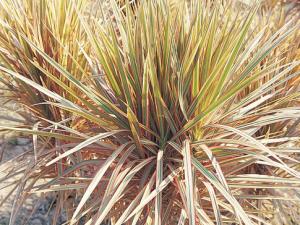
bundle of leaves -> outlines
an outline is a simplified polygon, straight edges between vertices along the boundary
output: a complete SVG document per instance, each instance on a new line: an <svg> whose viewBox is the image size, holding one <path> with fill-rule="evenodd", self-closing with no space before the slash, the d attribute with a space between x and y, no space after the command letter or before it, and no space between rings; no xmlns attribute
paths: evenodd
<svg viewBox="0 0 300 225"><path fill-rule="evenodd" d="M61 76L58 70L57 70L43 58L36 51L29 43L33 44L62 66L78 80L83 81L89 70L88 60L85 56L90 49L90 46L84 31L81 26L75 9L71 4L66 1L59 0L54 2L42 0L43 1L17 0L5 0L0 3L2 15L1 18L1 30L0 37L1 43L0 54L0 58L2 66L15 72L40 85L49 90L54 92L75 103L79 104L81 101L76 90L68 80ZM70 114L65 111L52 106L49 102L54 101L42 92L34 89L28 84L11 76L5 76L0 79L9 91L9 100L13 100L24 106L37 117L46 119L57 122L67 118ZM88 3L84 0L77 0L78 11L83 11ZM47 78L52 75L52 79Z"/></svg>
<svg viewBox="0 0 300 225"><path fill-rule="evenodd" d="M262 20L262 13L257 5L249 8L229 1L169 1L163 0L132 2L127 1L121 8L118 1L112 1L109 13L92 13L87 16L77 1L62 1L63 9L69 9L78 24L78 33L69 36L73 39L84 37L84 45L91 46L92 51L84 54L82 66L80 50L68 41L62 49L72 67L62 58L63 54L55 54L29 37L9 20L4 23L6 38L0 40L1 46L6 46L18 37L33 56L2 54L1 72L14 79L14 83L26 86L21 95L25 98L34 90L43 97L34 103L26 102L32 112L36 113L36 104L44 103L46 114L37 114L41 121L47 121L47 125L32 130L21 128L5 128L33 134L35 147L32 161L17 172L24 172L25 176L18 184L18 193L12 219L16 214L19 206L31 192L57 192L56 215L67 206L69 219L68 224L77 224L82 220L87 224L101 224L107 219L114 224L259 224L277 220L275 208L280 207L282 214L296 206L298 199L293 191L299 188L300 179L298 155L299 149L299 75L297 54L289 53L290 48L297 48L297 21L292 18L273 27L263 28L269 21ZM33 77L36 73L20 68L19 60L24 60L38 72L38 80ZM290 223L297 221L297 215L292 214L281 218ZM39 140L50 136L52 145L41 145ZM53 110L60 112L59 117L51 117L47 114ZM51 6L53 1L44 0L45 4ZM284 196L280 189L290 190ZM51 124L51 132L45 128ZM32 28L39 29L34 22ZM73 32L72 28L66 27L68 31ZM55 89L46 84L54 84ZM51 22L57 18L49 17ZM56 44L62 41L52 40ZM51 9L47 8L42 15Z"/></svg>

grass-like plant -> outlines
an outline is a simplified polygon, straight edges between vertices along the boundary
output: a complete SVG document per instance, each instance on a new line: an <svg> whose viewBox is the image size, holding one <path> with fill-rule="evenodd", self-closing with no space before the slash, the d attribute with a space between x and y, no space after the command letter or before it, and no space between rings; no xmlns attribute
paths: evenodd
<svg viewBox="0 0 300 225"><path fill-rule="evenodd" d="M68 88L72 88L70 82L66 79L52 66L31 47L28 41L34 43L38 48L42 50L54 60L60 64L77 79L83 81L87 75L88 61L84 54L89 51L90 47L83 29L79 22L79 19L75 10L69 2L60 0L55 1L5 0L0 3L2 14L1 19L1 29L0 38L1 42L0 57L1 62L5 67L23 75L27 78L75 103L81 102L77 91L73 87L73 91L67 91ZM38 117L45 118L52 121L60 121L69 116L66 112L54 107L50 104L44 104L53 100L41 92L33 89L31 85L14 78L6 76L2 80L6 87L11 90L10 99L13 94L13 100L18 102L26 107ZM78 0L78 10L82 10L87 4L85 0ZM52 75L52 79L47 78Z"/></svg>
<svg viewBox="0 0 300 225"><path fill-rule="evenodd" d="M251 8L229 1L167 1L163 0L131 2L126 0L123 6L112 0L110 11L94 14L102 18L89 16L89 23L79 1L61 1L62 9L69 9L71 14L65 17L75 16L76 32L72 35L72 28L65 26L72 41L63 42L56 37L49 45L40 45L39 38L33 40L27 31L15 25L14 20L2 19L2 25L6 30L1 32L0 47L4 48L18 37L30 52L30 58L25 54L12 55L12 51L2 54L1 71L14 79L17 84L27 86L21 96L25 97L35 91L44 97L32 103L26 101L26 105L45 103L47 113L53 110L63 112L64 117L50 117L46 114L39 113L37 117L47 122L46 126L32 129L8 128L33 134L35 142L34 156L31 164L24 169L26 176L18 185L19 194L15 206L16 210L28 193L57 191L57 214L66 207L69 216L67 224L78 224L81 220L88 224L101 224L107 219L113 224L254 224L268 223L276 220L276 207L281 207L284 214L287 205L283 202L292 198L291 205L296 205L297 198L281 195L280 189L297 190L300 182L299 163L297 159L299 139L298 125L300 116L298 83L299 77L297 54L289 53L290 48L298 48L296 41L298 24L296 20L285 21L280 25L259 29L262 25L261 12L257 4ZM73 39L83 37L83 43L93 49L81 57L80 50ZM38 137L51 137L52 145L44 147L39 144ZM48 7L40 15L48 14L55 5L52 1L43 0ZM49 15L49 24L42 22L41 26L48 30L57 18ZM33 71L19 68L19 60L26 62ZM63 54L53 54L51 45L58 45ZM296 220L294 215L283 217L290 224ZM40 30L37 24L32 23L31 28ZM52 37L52 33L47 33L44 38ZM50 123L53 130L45 129ZM38 80L33 76L44 77Z"/></svg>

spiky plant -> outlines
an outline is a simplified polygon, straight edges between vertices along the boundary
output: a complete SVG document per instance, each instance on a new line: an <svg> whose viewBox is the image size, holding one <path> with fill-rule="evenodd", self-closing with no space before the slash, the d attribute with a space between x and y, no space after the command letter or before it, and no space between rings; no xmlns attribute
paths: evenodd
<svg viewBox="0 0 300 225"><path fill-rule="evenodd" d="M85 33L79 21L77 12L85 12L86 8L90 5L90 1L86 0L76 0L77 7L76 11L68 1L62 0L57 0L53 1L43 0L34 1L30 0L2 0L0 4L0 65L5 68L20 74L25 78L32 82L40 85L46 90L53 91L69 101L78 104L85 102L84 96L80 96L78 91L72 85L69 81L65 78L30 46L29 42L33 43L40 49L61 65L64 69L73 75L75 79L85 82L87 81L86 76L92 76L92 72L89 68L89 61L88 56L91 49ZM66 135L70 132L63 130L58 130L55 123L58 122L62 125L67 125L71 127L82 126L82 120L72 117L72 113L66 110L57 108L49 103L54 101L41 91L33 89L31 85L12 76L2 73L0 77L1 99L4 102L10 101L19 106L25 108L26 112L18 111L23 117L28 119L25 124L16 128L18 132L22 133L23 128L34 127L34 150L35 154L43 154L42 147L52 148L59 143L51 135L46 135L55 130L59 136L65 140L73 140ZM25 183L32 175L30 169L26 173L27 162L25 161L15 166L12 171L6 171L7 166L2 167L4 174L11 173L13 171L25 172L23 180L19 181L19 185ZM0 114L3 115L3 104L0 108ZM17 196L16 201L24 198L25 194L21 197ZM43 136L37 137L36 133L42 133ZM2 177L1 182L8 178ZM4 203L1 199L0 207ZM7 126L0 128L6 130ZM28 131L24 129L24 135ZM48 79L50 75L53 79ZM15 213L13 209L12 217ZM57 208L58 213L61 209ZM52 220L55 224L56 219ZM13 189L17 189L16 185Z"/></svg>
<svg viewBox="0 0 300 225"><path fill-rule="evenodd" d="M49 104L55 109L70 112L72 117L80 118L89 127L67 126L54 121L55 128L52 133L24 130L38 136L53 136L57 144L52 148L46 148L35 153L35 159L26 171L27 177L19 184L19 202L29 192L58 192L57 212L68 204L69 224L76 224L82 219L88 224L100 224L107 219L114 224L258 224L270 222L274 216L275 205L290 198L276 194L279 189L295 190L299 188L299 163L297 159L299 139L297 123L293 123L300 115L298 90L290 85L299 75L297 59L292 57L284 63L285 53L276 54L275 49L284 49L283 45L294 41L286 41L298 27L297 23L289 22L276 30L257 30L258 5L240 10L232 1L181 1L174 5L164 0L142 1L137 5L126 3L122 10L114 0L110 4L113 17L96 18L88 23L75 1L70 1L67 5L76 11L94 53L88 58L93 61L91 71L100 71L96 76L87 76L87 82L81 80L36 43L23 35L22 39L41 59L70 84L63 96L59 91L47 89L44 85L26 77L23 73L7 66L0 66L1 70L18 81L34 88L51 100ZM44 74L48 81L63 89L63 83L50 72ZM80 98L80 103L65 96L72 95L74 89ZM295 218L285 218L290 223L295 222ZM91 72L83 70L82 76ZM12 27L9 32L16 33Z"/></svg>
<svg viewBox="0 0 300 225"><path fill-rule="evenodd" d="M38 1L24 0L3 0L0 4L2 14L1 18L0 49L0 59L3 66L13 71L18 73L49 90L54 92L75 103L81 103L78 93L64 77L42 57L40 57L27 41L31 42L57 62L69 72L77 79L83 81L87 75L88 61L84 54L90 50L89 44L86 40L86 36L80 24L75 9L66 1L59 0L53 2L45 0ZM13 100L26 107L37 117L44 118L57 122L68 118L69 114L65 111L54 107L47 103L53 100L41 92L33 89L31 86L21 81L10 76L6 76L1 79L13 96ZM83 11L89 2L85 0L79 0L77 2L79 11ZM53 76L53 79L48 79L48 76ZM72 89L72 91L66 91L66 89Z"/></svg>

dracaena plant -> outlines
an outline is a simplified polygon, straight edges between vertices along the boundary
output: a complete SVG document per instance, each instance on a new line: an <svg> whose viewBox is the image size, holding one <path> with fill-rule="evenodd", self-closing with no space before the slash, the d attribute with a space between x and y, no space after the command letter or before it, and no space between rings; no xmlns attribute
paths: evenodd
<svg viewBox="0 0 300 225"><path fill-rule="evenodd" d="M80 102L77 91L73 87L72 91L65 91L73 86L61 74L45 60L37 54L27 41L34 43L37 47L41 49L54 60L60 64L77 79L83 81L87 75L88 61L84 54L90 50L84 31L80 25L75 9L66 1L47 1L43 0L39 1L23 0L3 0L0 4L2 16L1 17L1 29L0 38L1 42L0 51L0 57L1 63L4 67L21 74L32 81L39 84L45 88L54 92L75 103ZM69 117L68 112L56 108L49 104L52 100L42 92L35 90L28 84L10 76L6 76L1 79L7 89L11 90L9 97L15 101L29 109L36 117L45 118L57 122L65 119ZM87 5L87 1L82 0L77 1L79 11L83 11ZM48 80L48 76L54 77Z"/></svg>
<svg viewBox="0 0 300 225"><path fill-rule="evenodd" d="M68 204L68 224L76 224L83 220L87 224L102 224L106 219L115 224L256 224L267 223L274 219L275 205L289 198L284 196L278 196L278 190L283 188L298 189L300 184L299 164L297 157L299 105L299 92L291 84L299 78L297 55L282 63L286 56L274 52L286 49L285 45L294 41L291 37L298 28L297 22L292 21L285 23L278 29L257 29L259 12L258 6L240 8L232 1L170 1L161 0L133 2L126 1L120 9L119 3L112 0L108 13L96 13L97 17L87 22L86 14L80 11L79 4L71 0L67 5L74 10L87 37L86 41L93 49L87 58L91 61L89 71L81 70L87 79L83 81L65 67L62 62L54 58L36 43L25 36L21 39L32 49L34 53L70 84L68 89L50 72L44 74L46 79L65 91L66 96L26 77L22 72L6 66L0 66L1 70L16 80L29 86L51 99L50 106L57 110L69 112L70 118L83 123L85 128L54 122L55 128L52 132L21 129L25 132L33 133L35 137L50 136L56 140L56 145L35 152L30 171L26 169L27 177L21 184L20 193L58 191L57 212ZM67 97L77 90L79 102ZM71 58L75 68L81 68L76 59ZM286 208L287 204L281 204L281 208ZM287 221L294 221L292 215ZM15 33L13 27L9 32Z"/></svg>

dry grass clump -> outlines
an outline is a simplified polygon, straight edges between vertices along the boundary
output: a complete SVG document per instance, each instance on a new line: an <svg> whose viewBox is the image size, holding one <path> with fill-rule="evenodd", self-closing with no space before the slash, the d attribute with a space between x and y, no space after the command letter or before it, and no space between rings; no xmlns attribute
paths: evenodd
<svg viewBox="0 0 300 225"><path fill-rule="evenodd" d="M23 0L17 1L9 0L5 0L1 2L1 10L3 14L1 18L1 31L0 35L1 45L0 57L3 67L18 73L41 86L62 96L73 103L80 103L81 101L79 94L69 81L60 75L59 71L52 66L42 57L38 53L35 48L40 49L62 66L78 80L83 81L87 75L89 68L88 61L84 54L90 50L90 46L87 40L86 35L80 23L76 12L73 6L66 1L35 1ZM14 100L28 108L35 116L48 119L52 121L58 122L70 116L67 111L59 109L48 103L54 101L40 91L34 90L30 85L23 82L10 76L5 76L2 80L10 90ZM85 0L78 0L77 3L80 11L84 10L85 4L87 4ZM72 88L72 92L65 89ZM49 79L48 76L53 76L53 79Z"/></svg>
<svg viewBox="0 0 300 225"><path fill-rule="evenodd" d="M88 224L101 224L107 219L113 224L256 224L281 222L291 224L297 221L298 198L295 192L300 187L299 158L299 38L297 12L291 14L280 8L272 15L270 9L238 4L233 1L170 1L162 0L134 2L125 1L121 7L118 1L110 1L110 8L100 4L99 12L87 13L88 1L23 1L20 8L15 5L15 13L11 13L6 2L18 3L14 0L6 0L1 5L8 13L1 18L0 47L2 77L16 99L26 106L39 123L31 128L1 127L5 129L26 132L34 136L34 153L31 163L15 169L16 173L23 172L25 177L17 184L18 193L11 218L16 215L19 206L31 192L57 193L56 216L67 206L68 224L78 224L80 220ZM280 190L290 190L284 193Z"/></svg>

